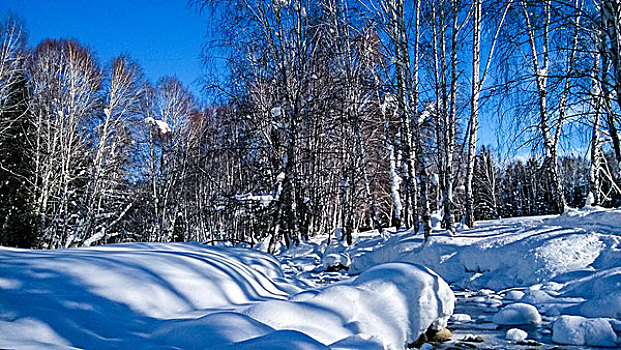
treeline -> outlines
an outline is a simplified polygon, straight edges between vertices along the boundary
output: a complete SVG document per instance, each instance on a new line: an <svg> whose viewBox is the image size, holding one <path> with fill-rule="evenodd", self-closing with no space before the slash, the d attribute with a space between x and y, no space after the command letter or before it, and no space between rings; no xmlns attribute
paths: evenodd
<svg viewBox="0 0 621 350"><path fill-rule="evenodd" d="M477 219L562 212L566 205L619 205L620 121L621 62L620 3L607 1L487 1L321 0L225 1L196 1L196 5L210 14L220 36L206 47L228 58L211 93L220 92L219 102L204 107L175 77L164 77L151 86L132 59L122 56L101 67L88 48L72 40L45 40L32 49L26 47L25 30L11 18L0 25L0 245L53 248L137 240L155 241L226 240L253 244L269 236L272 249L277 242L296 244L308 236L342 227L348 241L357 230L394 226L420 228L427 237L433 230L432 217L442 217L442 227L453 232L458 221L471 226ZM517 132L505 136L534 150L532 159L500 163L490 148L478 148L479 113L501 118ZM571 143L575 132L591 135L589 159L559 156L561 143Z"/></svg>

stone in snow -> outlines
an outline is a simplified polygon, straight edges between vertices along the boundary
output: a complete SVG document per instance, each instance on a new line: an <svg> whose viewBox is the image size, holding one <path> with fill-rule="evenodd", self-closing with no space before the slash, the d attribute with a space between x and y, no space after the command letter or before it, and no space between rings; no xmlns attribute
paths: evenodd
<svg viewBox="0 0 621 350"><path fill-rule="evenodd" d="M518 342L526 340L529 334L525 331L517 328L513 328L508 330L505 337L506 339L514 342Z"/></svg>
<svg viewBox="0 0 621 350"><path fill-rule="evenodd" d="M472 321L471 316L467 314L453 314L450 318L451 321L456 322L461 322L463 323Z"/></svg>
<svg viewBox="0 0 621 350"><path fill-rule="evenodd" d="M517 290L512 290L508 292L507 292L504 297L507 300L511 300L515 301L520 300L523 296L524 298L525 293L521 291Z"/></svg>
<svg viewBox="0 0 621 350"><path fill-rule="evenodd" d="M541 323L541 317L536 308L532 305L524 303L516 303L507 306L498 312L492 319L495 324L502 325L516 325L539 324Z"/></svg>
<svg viewBox="0 0 621 350"><path fill-rule="evenodd" d="M566 345L613 347L617 347L621 344L617 343L617 338L614 330L610 323L605 319L601 318L597 318L589 319L578 316L562 316L555 321L553 328L552 335L553 342Z"/></svg>

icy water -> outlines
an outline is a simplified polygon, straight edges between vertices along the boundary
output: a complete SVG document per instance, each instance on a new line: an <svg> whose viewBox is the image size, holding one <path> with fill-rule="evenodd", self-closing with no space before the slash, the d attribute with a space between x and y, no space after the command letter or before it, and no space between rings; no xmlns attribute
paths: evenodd
<svg viewBox="0 0 621 350"><path fill-rule="evenodd" d="M489 290L475 291L454 290L456 301L454 314L465 314L470 316L471 320L466 322L449 321L447 328L452 332L451 340L443 343L434 343L434 348L448 350L485 349L528 350L532 349L547 350L563 350L606 349L589 347L558 345L553 343L551 339L551 319L542 314L542 324L538 326L498 326L491 322L491 318L508 302L499 295ZM327 272L323 267L319 258L312 255L302 257L278 256L283 264L283 269L287 277L300 281L300 287L309 288L317 288L324 287L333 283L351 278L345 271ZM519 344L505 339L506 333L510 328L518 328L528 332L528 341Z"/></svg>

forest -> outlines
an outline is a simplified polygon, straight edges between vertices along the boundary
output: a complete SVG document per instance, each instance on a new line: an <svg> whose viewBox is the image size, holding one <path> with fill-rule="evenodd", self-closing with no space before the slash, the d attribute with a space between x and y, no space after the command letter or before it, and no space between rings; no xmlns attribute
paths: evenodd
<svg viewBox="0 0 621 350"><path fill-rule="evenodd" d="M205 41L204 60L211 73L205 77L204 94L212 97L207 104L171 75L149 83L137 62L125 54L109 62L100 62L87 44L71 39L47 39L29 48L27 30L18 17L7 16L0 21L0 245L49 249L121 242L226 241L253 245L267 238L272 247L279 241L294 246L314 235L343 229L342 239L350 243L357 231L395 227L410 228L427 238L440 228L453 233L458 225L474 226L475 220L562 213L569 207L621 205L621 2L614 0L412 0L195 0L189 4L212 20L211 39ZM495 133L498 146L483 145L479 140L481 132ZM494 119L502 128L493 131L484 121Z"/></svg>

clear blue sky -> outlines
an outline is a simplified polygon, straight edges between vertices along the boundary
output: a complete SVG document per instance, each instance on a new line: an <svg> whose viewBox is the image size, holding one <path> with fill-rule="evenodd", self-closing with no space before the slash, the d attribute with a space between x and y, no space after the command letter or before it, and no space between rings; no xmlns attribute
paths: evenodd
<svg viewBox="0 0 621 350"><path fill-rule="evenodd" d="M34 46L45 38L66 38L75 39L93 50L102 66L108 63L115 57L121 54L128 54L139 63L148 79L153 82L163 75L176 75L198 98L200 93L201 62L200 53L207 29L208 14L199 15L197 10L188 6L185 0L0 0L0 18L4 18L9 11L19 17L25 22L29 37L29 45Z"/></svg>

